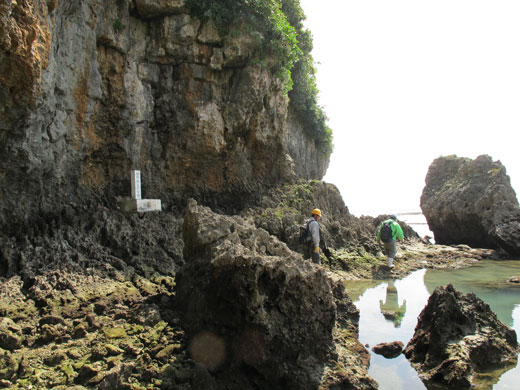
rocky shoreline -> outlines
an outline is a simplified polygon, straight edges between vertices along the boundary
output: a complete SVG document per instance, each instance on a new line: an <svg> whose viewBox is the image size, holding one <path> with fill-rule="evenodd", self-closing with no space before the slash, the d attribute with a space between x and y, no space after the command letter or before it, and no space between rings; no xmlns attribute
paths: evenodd
<svg viewBox="0 0 520 390"><path fill-rule="evenodd" d="M403 278L412 272L421 269L455 269L468 267L483 259L499 259L498 253L491 249L477 249L464 245L445 245L431 244L419 239L410 239L403 242L398 243L398 253L394 262L394 268L389 268L386 264L386 258L381 251L375 256L356 257L341 251L333 251L332 259L328 261L332 270L346 280L367 279L399 279Z"/></svg>
<svg viewBox="0 0 520 390"><path fill-rule="evenodd" d="M369 390L378 386L368 375L369 353L358 341L358 311L342 288L342 280L400 278L419 268L453 268L469 266L482 259L499 257L494 251L424 244L410 227L402 224L406 239L394 269L390 270L373 235L385 216L357 218L350 214L335 185L320 182L327 170L331 151L330 132L317 105L312 65L294 67L304 72L291 93L283 68L297 58L278 58L279 31L311 53L310 33L304 31L298 2L251 2L222 2L214 11L238 23L219 27L215 20L193 14L190 7L206 1L95 0L23 2L2 2L0 11L0 167L0 388L75 390L89 389L160 390L346 389ZM518 250L518 210L496 212L487 206L496 198L496 190L508 182L501 167L492 165L490 195L483 198L470 181L444 177L445 168L432 173L426 200L430 210L439 210L438 203L447 199L446 214L459 216L456 221L439 216L437 235L451 245L453 232L443 232L444 227L466 232L461 223L473 216L473 203L502 219L484 219L493 229L489 247ZM332 254L321 267L303 261L297 230L315 206L324 211L319 230ZM226 356L222 365L212 365L204 358L194 359L193 336L203 324L211 329L231 347L242 336L240 325L248 329L246 346L261 347L255 356L248 348L214 349ZM118 208L121 200L133 193L129 172L139 170L143 197L161 201L161 213L126 213ZM188 219L191 199L200 203L199 217ZM212 295L225 298L222 307L210 307ZM472 168L463 170L475 178L477 188L482 181ZM460 188L469 195L463 203L456 203ZM363 191L362 183L351 183L357 191ZM237 322L226 317L225 312L234 313ZM244 10L253 24L243 22ZM297 84L310 87L297 93ZM198 318L197 312L209 313L207 318Z"/></svg>
<svg viewBox="0 0 520 390"><path fill-rule="evenodd" d="M168 213L147 215L142 218L102 209L92 214L90 218L78 217L77 227L87 223L88 228L75 230L58 223L45 232L45 240L40 242L33 237L25 236L25 244L11 242L12 251L3 250L3 257L13 275L3 274L0 285L0 350L3 357L0 364L0 387L16 389L135 389L219 389L211 372L193 359L189 351L189 341L181 324L182 315L175 300L177 264L170 259L181 255L171 242L182 242L181 231L182 219ZM463 246L444 246L427 244L413 237L400 245L400 254L392 271L387 267L384 256L359 248L355 251L332 250L332 257L321 268L332 280L401 278L419 268L460 268L497 255L493 250L478 250ZM350 361L337 359L336 367L329 368L328 383L322 383L321 388L329 388L345 379L356 389L375 389L375 384L366 374L369 358L368 351L357 342L357 325L355 321L333 330L334 346L347 357L355 350L359 358ZM117 247L121 258L114 256Z"/></svg>

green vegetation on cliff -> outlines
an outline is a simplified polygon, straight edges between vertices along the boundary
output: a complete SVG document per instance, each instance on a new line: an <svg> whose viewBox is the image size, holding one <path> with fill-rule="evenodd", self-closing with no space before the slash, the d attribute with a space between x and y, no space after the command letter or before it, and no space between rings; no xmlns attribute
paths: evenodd
<svg viewBox="0 0 520 390"><path fill-rule="evenodd" d="M224 35L230 32L229 28L240 23L245 23L248 28L262 33L264 54L275 53L278 60L275 71L278 77L282 78L288 92L292 108L301 120L306 134L316 140L320 150L327 156L332 152L332 131L327 125L327 118L322 107L318 103L318 89L316 85L314 62L310 53L312 49L312 38L310 32L304 28L303 22L305 16L298 0L222 0L218 1L210 0L187 0L187 4L194 15L204 20L213 20L220 31Z"/></svg>

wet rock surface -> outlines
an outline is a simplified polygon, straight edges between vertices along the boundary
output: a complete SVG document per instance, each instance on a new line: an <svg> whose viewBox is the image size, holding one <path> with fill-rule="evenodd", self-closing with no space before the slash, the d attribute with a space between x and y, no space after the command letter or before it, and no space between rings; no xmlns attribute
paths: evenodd
<svg viewBox="0 0 520 390"><path fill-rule="evenodd" d="M183 238L182 231L186 213L167 212L138 215L98 206L91 209L69 204L67 212L43 217L41 222L16 230L16 235L0 234L0 341L0 382L3 387L16 389L39 388L71 389L116 388L181 390L218 389L224 384L241 388L254 385L247 378L251 370L260 382L282 377L293 367L303 376L295 382L318 383L322 388L371 389L376 384L366 375L370 354L358 341L357 311L342 289L341 281L347 279L384 279L402 277L419 268L460 268L494 256L494 250L478 250L463 246L428 245L411 238L400 244L395 268L390 270L371 233L375 219L368 219L368 225L354 217L337 231L334 215L343 209L340 196L326 183L308 182L279 188L279 195L266 207L252 209L238 217L204 211L205 218L186 218L195 233ZM315 201L324 203L324 227L329 234L347 234L354 242L344 247L331 246L331 259L322 256L323 266L317 267L305 261L290 248L292 241L282 233L298 226L289 221L304 220L309 205ZM192 268L193 287L185 280L182 294L192 296L192 291L221 292L224 299L193 297L193 302L214 301L220 305L206 311L228 326L221 335L215 326L192 341L199 322L196 315L184 316L178 305L176 278L185 261L207 262L199 274ZM261 363L258 346L265 346L266 328L281 341L286 360L278 369ZM241 327L257 323L238 338L247 348L226 349L224 365L215 365L205 357L207 341L212 341L217 356ZM310 349L293 340L308 340L317 333L318 344ZM333 237L332 243L337 246L347 238ZM312 313L311 305L320 308L320 318ZM261 376L271 369L276 373L266 379ZM241 364L231 363L230 356L238 356ZM213 324L209 318L201 318L200 324ZM220 273L207 272L216 264ZM280 360L280 353L264 348ZM226 313L238 318L235 326ZM244 307L254 310L247 316ZM197 361L192 358L199 349ZM299 192L306 194L298 201ZM218 284L229 281L223 288ZM181 318L188 323L180 325Z"/></svg>
<svg viewBox="0 0 520 390"><path fill-rule="evenodd" d="M350 333L357 334L358 311L347 296L341 283L327 275L323 268L310 263L263 229L255 227L252 219L217 215L207 208L198 205L190 200L183 230L186 265L178 272L176 301L182 313L181 322L190 340L192 358L211 372L218 388L261 388L284 389L346 388L365 389L374 388L375 384L362 369L356 374L350 367L354 361L360 369L360 362L367 359L367 351L353 338L345 336ZM343 367L342 372L335 367L339 365Z"/></svg>
<svg viewBox="0 0 520 390"><path fill-rule="evenodd" d="M465 244L477 248L491 248L500 249L510 256L517 257L520 253L520 209L516 195L512 187L504 166L498 161L493 161L490 156L482 155L474 160L467 158L459 158L455 156L443 157L437 159L430 165L426 179L426 184L421 197L421 208L431 230L434 234L436 243L441 244Z"/></svg>
<svg viewBox="0 0 520 390"><path fill-rule="evenodd" d="M495 365L515 361L519 350L515 331L501 323L486 303L481 300L474 294L463 294L454 289L452 285L444 287L437 287L429 299L428 303L419 316L414 335L403 351L405 355L420 374L422 380L426 383L448 386L452 388L470 388L472 384L472 377L477 373Z"/></svg>
<svg viewBox="0 0 520 390"><path fill-rule="evenodd" d="M419 268L455 268L464 267L495 255L494 250L478 250L463 246L427 245L413 237L400 244L394 269L389 269L371 231L377 227L377 218L358 219L349 215L335 187L325 183L311 181L276 188L272 199L235 217L209 212L195 230L201 232L182 237L183 220L194 222L184 213L165 212L138 215L98 206L91 208L72 204L59 215L45 215L39 223L24 226L13 235L3 232L0 236L0 317L8 319L3 327L1 352L6 356L1 379L9 387L22 389L40 383L57 388L71 386L112 388L132 384L137 389L148 386L164 389L209 389L233 382L223 369L231 367L229 358L221 368L213 368L210 361L203 366L192 359L192 345L179 322L182 313L173 303L177 274L186 260L217 259L222 271L218 277L235 282L229 288L245 289L249 282L266 295L265 301L256 302L245 294L238 296L252 308L263 308L262 303L275 301L273 305L281 314L278 322L266 315L279 340L292 335L297 340L308 340L313 334L308 328L315 321L325 333L319 335L320 343L311 351L322 361L298 359L288 352L284 370L297 365L308 383L316 383L317 372L322 374L320 385L332 388L373 388L374 383L366 374L370 354L358 341L355 309L338 284L343 279L384 279L402 277ZM301 250L290 234L315 202L324 205L323 231L331 236L331 258L322 257L323 266L318 268L304 261L292 249ZM245 339L261 345L260 330L268 328L258 312L244 321L240 306L232 308L238 297L226 290L230 312L238 316L240 326L257 322L264 325L246 333ZM325 310L319 318L312 314L304 321L305 307L296 306L300 295L305 295L300 282L312 287L322 302L311 296L307 302ZM244 376L245 361L255 361L255 349L240 349L234 352L243 361L235 371ZM295 325L293 333L284 329L282 320L292 309L302 323ZM198 286L198 281L209 281L212 274L206 272L204 277L194 272L194 292L204 286L209 291L218 291L218 284ZM238 266L240 257L249 267L241 267L224 275L222 270ZM284 284L292 274L299 275L294 287ZM205 332L199 340L211 339L214 332ZM284 352L300 346L288 341ZM258 277L263 266L266 270L264 279ZM224 314L218 317L223 323L230 320ZM262 365L255 375L269 370ZM157 339L155 327L163 329ZM239 325L228 327L236 333ZM245 379L240 385L252 385Z"/></svg>
<svg viewBox="0 0 520 390"><path fill-rule="evenodd" d="M400 355L403 350L404 344L400 341L395 341L391 342L385 343L380 343L372 347L372 351L385 357L389 359L394 358Z"/></svg>

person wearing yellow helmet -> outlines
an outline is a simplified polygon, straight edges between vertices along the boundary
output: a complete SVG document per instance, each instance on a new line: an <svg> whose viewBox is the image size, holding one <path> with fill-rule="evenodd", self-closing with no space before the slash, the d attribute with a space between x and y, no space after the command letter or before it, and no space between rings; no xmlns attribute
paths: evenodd
<svg viewBox="0 0 520 390"><path fill-rule="evenodd" d="M320 255L320 243L319 222L322 214L320 209L316 208L312 210L311 217L307 221L308 227L311 237L311 239L306 246L305 251L305 258L307 259L311 258L313 262L317 264L321 264Z"/></svg>

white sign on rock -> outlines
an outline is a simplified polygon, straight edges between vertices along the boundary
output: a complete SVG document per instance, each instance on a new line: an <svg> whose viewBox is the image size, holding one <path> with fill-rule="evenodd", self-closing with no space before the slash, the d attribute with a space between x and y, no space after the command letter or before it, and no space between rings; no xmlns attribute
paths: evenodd
<svg viewBox="0 0 520 390"><path fill-rule="evenodd" d="M126 197L122 199L121 206L124 211L131 212L142 212L157 211L161 211L161 199L142 199L141 186L141 174L139 170L131 170L131 191L132 197L130 198Z"/></svg>
<svg viewBox="0 0 520 390"><path fill-rule="evenodd" d="M138 170L132 170L131 173L131 180L132 198L138 200L142 199L141 198L141 178L140 171Z"/></svg>

